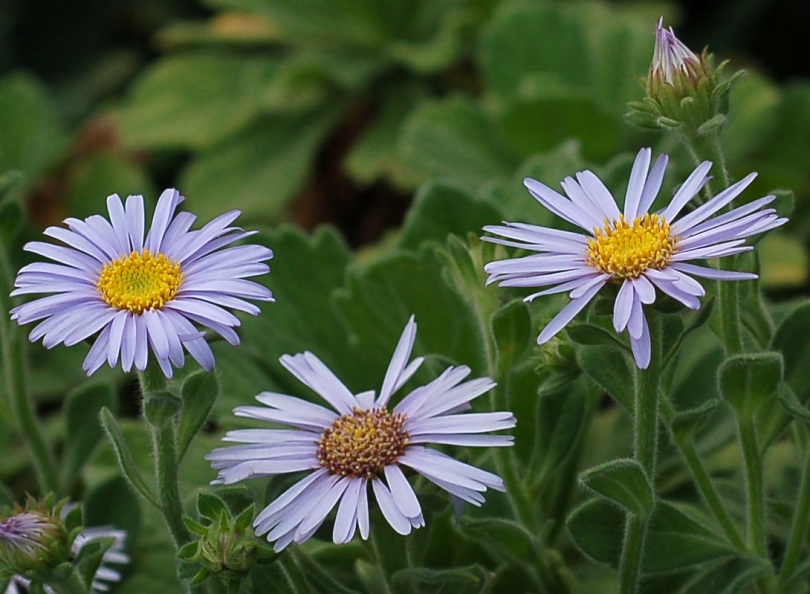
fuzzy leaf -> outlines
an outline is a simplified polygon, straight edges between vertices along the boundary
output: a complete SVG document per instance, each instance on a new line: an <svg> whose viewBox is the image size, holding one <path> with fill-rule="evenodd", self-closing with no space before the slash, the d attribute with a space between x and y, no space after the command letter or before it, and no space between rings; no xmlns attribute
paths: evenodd
<svg viewBox="0 0 810 594"><path fill-rule="evenodd" d="M783 359L780 353L773 352L757 353L734 355L726 359L722 364L719 371L719 386L721 394L735 409L742 416L751 416L761 404L777 397L777 389L782 379L783 373Z"/></svg>
<svg viewBox="0 0 810 594"><path fill-rule="evenodd" d="M161 507L156 496L141 475L122 433L115 418L108 408L103 407L100 412L100 420L111 444L122 472L132 487L157 508Z"/></svg>
<svg viewBox="0 0 810 594"><path fill-rule="evenodd" d="M183 384L181 393L182 403L177 426L177 436L178 462L182 460L192 440L203 426L218 395L219 389L216 376L211 373L200 371L187 377Z"/></svg>
<svg viewBox="0 0 810 594"><path fill-rule="evenodd" d="M84 384L68 393L65 404L65 432L70 438L66 440L61 469L61 482L69 489L79 477L80 471L89 460L96 447L103 437L103 429L99 421L99 411L103 408L112 409L116 403L116 397L111 384L95 381Z"/></svg>
<svg viewBox="0 0 810 594"><path fill-rule="evenodd" d="M610 461L589 469L579 475L579 480L583 485L638 517L645 517L650 514L655 502L655 495L653 487L640 464L634 460L628 459Z"/></svg>

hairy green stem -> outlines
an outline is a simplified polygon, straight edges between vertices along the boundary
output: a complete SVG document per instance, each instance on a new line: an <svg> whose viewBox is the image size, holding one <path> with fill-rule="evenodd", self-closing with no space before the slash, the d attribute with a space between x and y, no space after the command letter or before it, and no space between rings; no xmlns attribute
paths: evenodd
<svg viewBox="0 0 810 594"><path fill-rule="evenodd" d="M747 551L747 547L735 524L725 508L697 451L693 442L690 439L676 442L690 470L701 495L725 533L729 541L733 546L741 551Z"/></svg>
<svg viewBox="0 0 810 594"><path fill-rule="evenodd" d="M179 469L176 445L176 428L174 416L150 420L147 411L153 408L159 408L162 400L170 397L165 391L167 381L153 360L143 372L139 372L138 376L142 391L144 415L151 431L158 495L161 505L161 511L177 549L191 541L191 535L183 521L183 510L179 490Z"/></svg>
<svg viewBox="0 0 810 594"><path fill-rule="evenodd" d="M13 411L19 433L30 453L42 494L49 492L59 493L58 479L53 455L47 443L39 420L36 414L28 379L26 354L26 343L17 324L9 319L9 313L13 305L10 295L12 284L12 277L5 245L0 240L0 350L2 350L4 384L8 399L8 405Z"/></svg>
<svg viewBox="0 0 810 594"><path fill-rule="evenodd" d="M161 511L178 549L191 541L191 535L182 519L183 515L182 502L179 494L175 428L173 422L168 422L162 427L152 427L153 444L155 459L158 492L161 503Z"/></svg>
<svg viewBox="0 0 810 594"><path fill-rule="evenodd" d="M658 436L659 377L655 360L646 371L641 371L636 386L634 413L634 458L642 467L651 483L654 484ZM624 594L635 594L638 590L645 542L649 518L628 514L619 570L619 593Z"/></svg>
<svg viewBox="0 0 810 594"><path fill-rule="evenodd" d="M798 563L803 544L806 538L808 522L810 515L810 449L805 455L805 464L801 486L799 492L797 506L793 519L791 531L783 561L780 569L778 583L779 591L787 593L786 587L788 581L793 575Z"/></svg>
<svg viewBox="0 0 810 594"><path fill-rule="evenodd" d="M765 530L765 506L763 472L763 463L758 443L754 421L749 418L739 418L738 423L739 431L743 452L745 466L747 490L747 512L748 540L750 548L759 556L767 558Z"/></svg>

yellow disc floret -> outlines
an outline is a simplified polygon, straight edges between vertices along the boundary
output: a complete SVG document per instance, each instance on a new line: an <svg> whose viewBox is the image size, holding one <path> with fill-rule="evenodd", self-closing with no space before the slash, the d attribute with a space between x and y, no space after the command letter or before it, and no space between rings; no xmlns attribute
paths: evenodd
<svg viewBox="0 0 810 594"><path fill-rule="evenodd" d="M586 262L604 273L620 279L635 279L648 269L660 270L665 267L676 250L677 238L670 235L670 224L663 218L656 214L646 214L642 217L636 217L632 223L628 223L622 215L612 222L605 220L605 227L594 229L594 238L588 240L588 246L586 254Z"/></svg>
<svg viewBox="0 0 810 594"><path fill-rule="evenodd" d="M392 414L384 408L362 410L355 408L352 413L343 415L334 420L331 426L325 429L317 443L318 447L316 454L321 465L332 473L341 476L364 477L369 478L378 474L388 465L395 463L404 452L408 443L408 433L402 429L407 416L397 413Z"/></svg>
<svg viewBox="0 0 810 594"><path fill-rule="evenodd" d="M130 255L122 257L104 265L96 284L105 302L119 310L128 310L136 314L142 314L145 310L162 308L165 303L173 299L178 291L183 277L179 263L173 261L162 254L153 255L145 249L140 252L133 251Z"/></svg>

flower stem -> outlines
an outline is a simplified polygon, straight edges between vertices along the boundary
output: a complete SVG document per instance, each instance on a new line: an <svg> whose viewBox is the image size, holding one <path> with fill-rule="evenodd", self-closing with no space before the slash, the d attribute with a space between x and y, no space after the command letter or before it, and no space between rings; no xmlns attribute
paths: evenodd
<svg viewBox="0 0 810 594"><path fill-rule="evenodd" d="M143 395L143 403L144 415L151 430L157 486L163 516L177 549L191 541L191 535L183 521L183 510L179 490L179 472L176 445L176 433L175 418L171 411L171 405L174 399L165 390L167 381L156 365L147 365L147 370L137 373ZM161 413L163 418L149 418L151 409Z"/></svg>
<svg viewBox="0 0 810 594"><path fill-rule="evenodd" d="M2 350L2 369L9 406L13 411L19 433L29 450L33 462L41 492L59 492L57 473L53 455L46 441L40 422L36 415L28 380L26 354L26 344L18 326L9 319L8 313L13 305L9 294L12 290L11 271L4 244L0 240L0 350Z"/></svg>
<svg viewBox="0 0 810 594"><path fill-rule="evenodd" d="M640 372L636 384L634 414L634 458L642 467L651 483L654 484L658 435L658 414L659 398L658 375L656 363L654 360L648 369ZM624 540L619 569L619 593L624 594L632 594L637 593L640 575L649 516L640 517L628 513Z"/></svg>
<svg viewBox="0 0 810 594"><path fill-rule="evenodd" d="M797 566L802 547L806 537L808 522L810 515L810 448L805 455L805 464L802 481L799 493L796 511L793 519L791 531L787 547L779 574L778 584L780 592L787 592L786 587L788 581L792 576Z"/></svg>
<svg viewBox="0 0 810 594"><path fill-rule="evenodd" d="M747 517L749 546L759 556L767 558L765 531L765 503L764 496L763 463L758 443L754 421L750 418L739 418L738 424L745 465L747 489Z"/></svg>
<svg viewBox="0 0 810 594"><path fill-rule="evenodd" d="M678 440L678 446L691 472L702 497L707 504L733 546L742 551L746 551L747 547L736 526L725 508L697 451L693 442L689 440Z"/></svg>
<svg viewBox="0 0 810 594"><path fill-rule="evenodd" d="M728 354L737 354L743 352L743 346L738 286L735 282L723 281L718 281L719 305L723 341ZM722 187L726 188L731 185L731 181L724 152L720 142L719 133L713 133L705 137L693 136L686 136L681 139L697 164L705 159L712 162L719 177ZM725 270L735 270L735 257L728 257L721 260L721 268ZM711 179L705 186L706 197L710 198L716 195Z"/></svg>
<svg viewBox="0 0 810 594"><path fill-rule="evenodd" d="M191 540L191 536L183 521L183 512L178 483L178 469L175 440L176 440L175 429L173 422L169 422L163 428L153 427L152 435L155 458L158 491L162 506L161 510L178 549Z"/></svg>

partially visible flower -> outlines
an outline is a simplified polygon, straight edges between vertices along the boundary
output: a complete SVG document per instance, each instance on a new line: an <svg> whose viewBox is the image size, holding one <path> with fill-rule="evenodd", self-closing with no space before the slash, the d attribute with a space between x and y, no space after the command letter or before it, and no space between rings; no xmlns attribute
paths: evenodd
<svg viewBox="0 0 810 594"><path fill-rule="evenodd" d="M496 475L459 461L426 445L435 444L496 447L513 445L512 436L480 434L510 428L516 424L510 412L459 414L470 407L469 403L496 385L487 377L462 383L471 371L465 366L449 368L433 381L410 392L392 410L389 406L390 397L412 377L424 359L409 361L417 330L413 316L407 324L393 354L378 397L373 390L354 395L319 359L309 352L281 358L281 363L300 381L320 395L334 410L291 396L266 392L256 397L264 406L240 406L234 414L288 426L288 429L248 429L229 431L223 439L247 444L215 449L207 457L219 474L214 483L229 484L250 478L302 471L310 473L271 503L253 520L257 535L265 534L278 552L293 542L300 544L310 538L337 504L332 540L338 544L350 542L358 526L363 539L369 536L368 487L372 489L383 515L394 530L403 535L425 524L420 504L401 467L410 467L455 497L478 506L484 501L483 493L488 488L504 490L503 481Z"/></svg>
<svg viewBox="0 0 810 594"><path fill-rule="evenodd" d="M13 512L0 520L0 574L8 576L34 571L46 571L69 559L68 534L60 519L45 509L24 509L16 508Z"/></svg>
<svg viewBox="0 0 810 594"><path fill-rule="evenodd" d="M617 333L627 330L636 365L645 369L650 363L651 343L643 306L652 304L656 298L656 288L692 309L698 309L705 290L693 277L721 280L742 280L758 278L755 274L714 269L688 262L728 256L753 249L744 243L747 237L764 232L784 224L788 219L778 217L773 208L763 208L774 200L774 196L767 196L718 216L713 216L741 193L757 175L752 173L687 214L680 216L684 208L707 183L711 162L702 162L681 186L666 207L654 213L648 212L660 189L667 163L667 155L660 156L650 171L651 149L642 149L637 156L631 173L623 211L619 210L616 200L596 175L589 171L582 171L562 182L566 197L530 177L523 181L533 197L554 214L584 230L584 234L521 223L507 223L503 226L486 226L484 231L497 235L483 240L532 251L539 254L491 262L485 266L489 282L512 287L549 287L525 298L527 302L544 295L566 292L572 299L541 332L536 342L542 344L554 336L585 307L608 282L621 284L614 304L613 323Z"/></svg>
<svg viewBox="0 0 810 594"><path fill-rule="evenodd" d="M121 580L122 574L114 567L128 564L131 560L125 551L127 535L126 531L107 526L87 527L77 535L73 543L72 550L74 557L78 557L85 546L103 539L112 539L112 544L103 554L102 561L93 578L91 588L93 592L104 592L109 591L110 585Z"/></svg>
<svg viewBox="0 0 810 594"><path fill-rule="evenodd" d="M676 37L672 27L663 28L663 17L659 20L656 30L654 51L649 73L648 90L653 82L664 83L674 86L688 83L696 87L701 77L709 76L710 70L704 56L697 56Z"/></svg>
<svg viewBox="0 0 810 594"><path fill-rule="evenodd" d="M78 557L82 550L86 545L102 539L112 539L113 543L105 552L102 557L102 561L94 576L91 586L91 592L108 592L111 584L120 581L121 573L112 566L117 565L123 565L129 563L129 558L125 551L126 531L105 527L91 527L83 530L75 538L71 547L71 553L74 558ZM30 584L30 580L20 575L14 575L4 594L19 594L21 587L27 589ZM54 594L54 590L46 584L43 589L50 594Z"/></svg>
<svg viewBox="0 0 810 594"><path fill-rule="evenodd" d="M241 324L230 308L257 316L259 308L245 300L273 301L270 290L246 278L268 273L269 267L262 262L272 258L272 250L258 245L227 246L253 234L230 226L240 214L236 209L220 216L198 230L189 231L196 217L188 212L174 213L183 198L176 189L168 189L161 194L148 232L144 238L144 209L142 196L128 196L125 206L115 193L106 199L110 221L96 214L84 220L66 219L67 228L50 227L43 233L66 244L56 245L37 241L26 244L25 249L57 262L30 264L20 269L12 295L50 294L14 308L10 316L20 324L42 320L30 333L31 342L41 338L46 349L58 344L75 345L100 331L82 366L89 376L106 361L112 368L120 361L124 371L146 368L150 348L166 377L172 377L172 368L184 365L184 348L206 371L214 368L214 357L202 333L193 323L212 329L234 346L240 342L234 328Z"/></svg>

